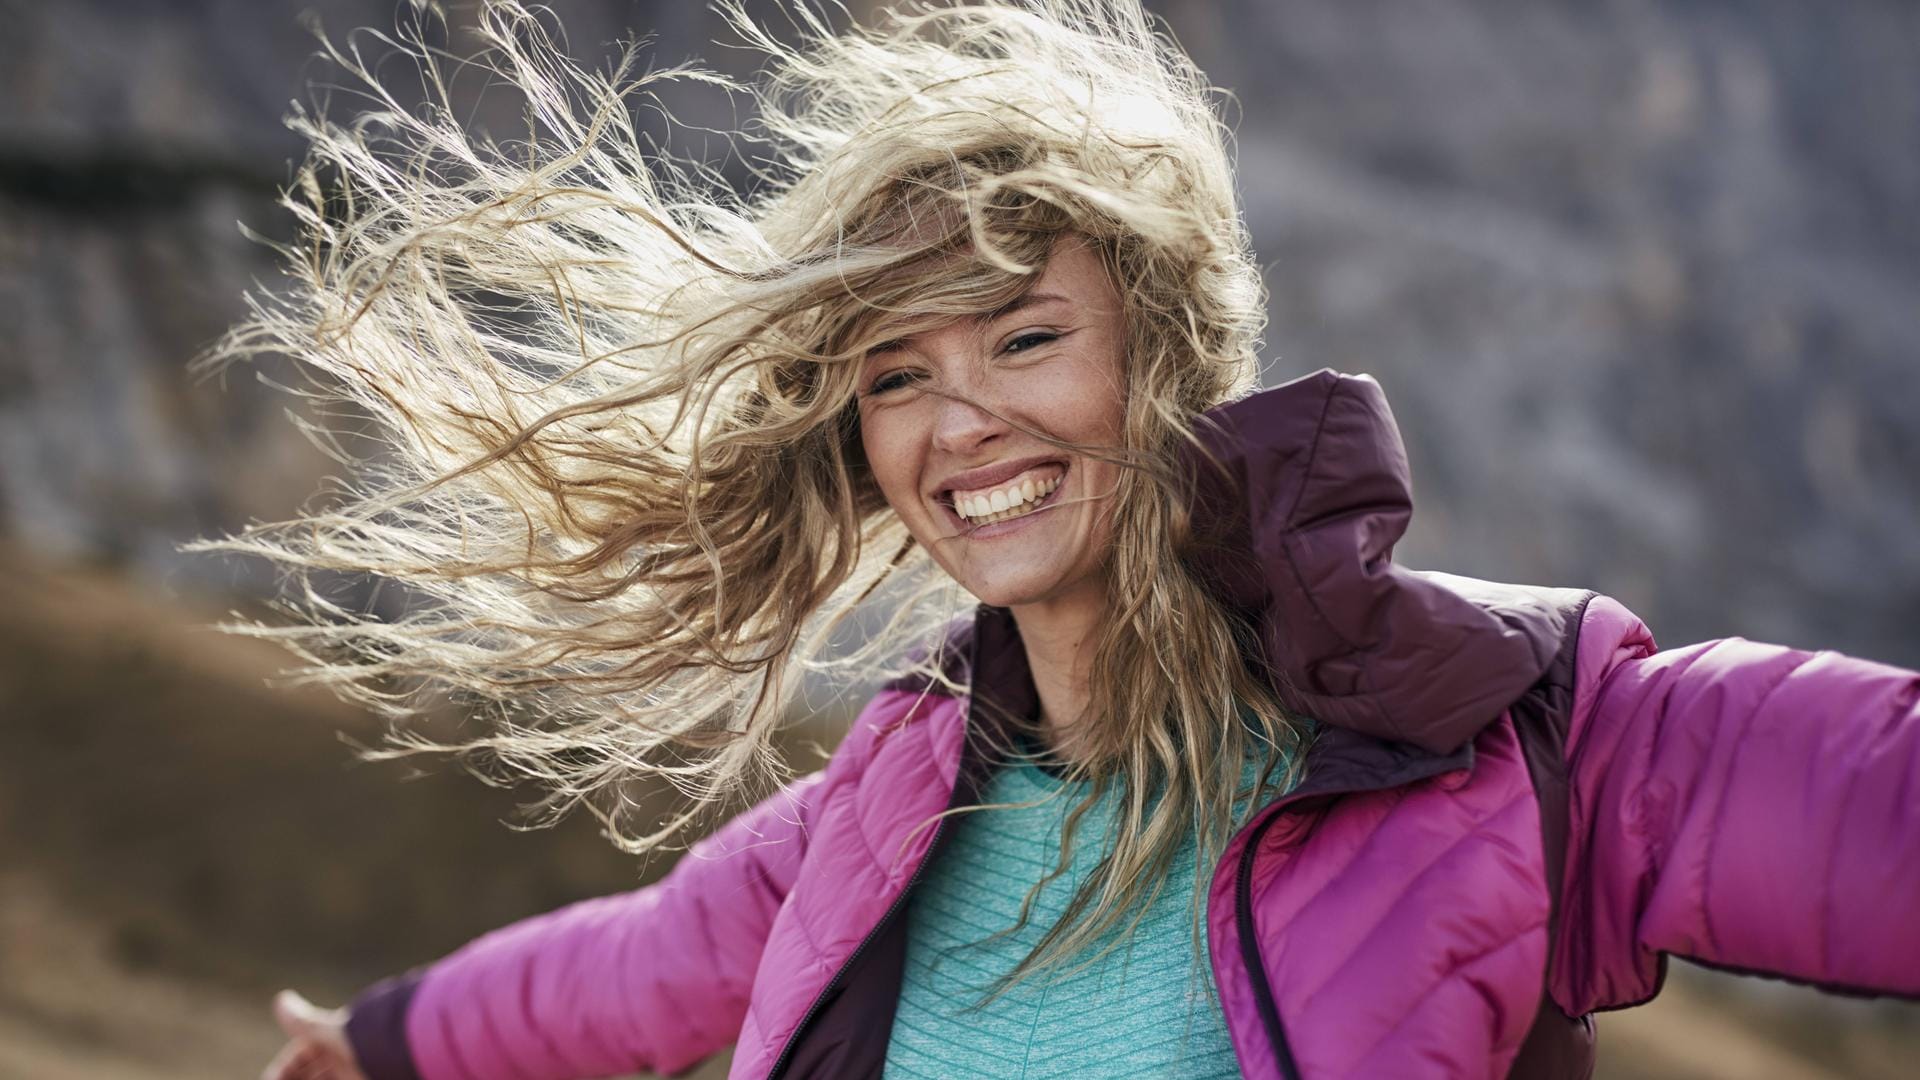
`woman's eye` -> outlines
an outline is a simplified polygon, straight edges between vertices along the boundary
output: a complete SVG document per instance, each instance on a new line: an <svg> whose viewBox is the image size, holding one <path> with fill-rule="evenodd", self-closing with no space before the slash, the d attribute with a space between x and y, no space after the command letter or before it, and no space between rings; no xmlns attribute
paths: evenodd
<svg viewBox="0 0 1920 1080"><path fill-rule="evenodd" d="M1003 351L1008 352L1020 352L1028 350L1058 339L1059 335L1051 332L1035 332L1020 335L1008 342Z"/></svg>
<svg viewBox="0 0 1920 1080"><path fill-rule="evenodd" d="M916 373L909 370L902 369L886 373L875 379L867 393L871 395L884 393L910 385L917 377Z"/></svg>

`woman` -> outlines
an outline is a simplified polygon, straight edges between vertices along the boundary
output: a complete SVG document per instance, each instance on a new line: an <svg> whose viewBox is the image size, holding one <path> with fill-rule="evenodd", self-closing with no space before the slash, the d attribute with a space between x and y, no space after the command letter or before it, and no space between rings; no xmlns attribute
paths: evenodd
<svg viewBox="0 0 1920 1080"><path fill-rule="evenodd" d="M395 624L355 617L310 594L314 625L266 632L330 651L313 672L401 716L450 689L489 709L499 727L459 747L555 785L554 808L588 805L640 850L673 835L686 815L631 837L630 805L590 800L623 776L668 778L699 808L738 795L770 757L770 725L838 619L864 600L897 613L881 640L922 646L866 706L823 770L781 786L694 847L661 883L515 924L328 1012L283 995L277 1077L560 1077L682 1070L733 1041L733 1076L1583 1076L1593 1067L1593 1012L1652 998L1669 954L1861 992L1920 994L1920 843L1910 779L1920 767L1920 675L1879 664L1728 639L1661 653L1633 615L1605 596L1406 571L1389 557L1411 514L1405 454L1378 385L1325 370L1252 395L1261 296L1203 80L1128 4L1085 1L949 9L842 36L803 15L797 51L737 22L776 62L758 100L780 158L753 200L719 205L696 177L641 158L618 86L565 67L524 12L489 4L486 25L503 70L532 101L541 136L524 147L473 147L444 116L390 113L346 130L313 122L294 297L266 303L213 357L284 350L316 366L384 424L394 446L343 507L206 546L394 577L433 602ZM367 152L379 130L393 131L404 160Z"/></svg>

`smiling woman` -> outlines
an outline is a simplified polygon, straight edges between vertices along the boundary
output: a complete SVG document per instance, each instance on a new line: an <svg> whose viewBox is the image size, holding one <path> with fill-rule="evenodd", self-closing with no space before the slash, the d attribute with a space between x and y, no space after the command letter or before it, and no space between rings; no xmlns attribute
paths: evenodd
<svg viewBox="0 0 1920 1080"><path fill-rule="evenodd" d="M1112 277L1095 248L1075 234L1058 241L1028 293L997 311L889 343L867 358L859 407L861 446L875 483L914 539L955 582L980 601L1015 612L1038 690L1041 726L1048 742L1059 743L1063 727L1086 712L1090 645L1106 611L1110 589L1104 573L1121 470L1113 457L1124 452L1127 393L1125 314ZM1068 450L1075 445L1096 449L1092 456Z"/></svg>
<svg viewBox="0 0 1920 1080"><path fill-rule="evenodd" d="M1593 1013L1657 993L1667 953L1864 992L1920 993L1920 838L1909 783L1920 771L1920 675L1731 638L1663 653L1624 607L1597 594L1408 571L1391 558L1412 512L1405 450L1377 383L1325 370L1252 394L1263 300L1205 80L1130 0L1011 0L931 9L840 33L796 3L796 47L726 10L772 64L755 93L775 164L751 199L736 199L646 152L626 117L651 80L578 71L525 8L482 3L486 61L527 98L538 129L523 146L475 143L445 109L296 124L314 144L289 203L305 225L287 293L266 296L205 363L285 351L379 421L388 439L340 502L307 516L197 546L398 581L422 602L393 623L337 609L309 584L300 625L234 627L294 644L316 677L402 721L453 696L494 725L453 748L502 773L552 784L551 811L588 807L632 850L656 848L713 808L739 811L655 886L577 904L492 934L329 1011L283 996L280 1077L555 1078L683 1069L735 1040L734 1076L1586 1076L1594 1063ZM886 602L890 620L859 655L890 673L821 772L777 777L772 733L834 627L860 604ZM686 813L640 822L618 784L639 776L678 785ZM401 726L389 754L444 748Z"/></svg>

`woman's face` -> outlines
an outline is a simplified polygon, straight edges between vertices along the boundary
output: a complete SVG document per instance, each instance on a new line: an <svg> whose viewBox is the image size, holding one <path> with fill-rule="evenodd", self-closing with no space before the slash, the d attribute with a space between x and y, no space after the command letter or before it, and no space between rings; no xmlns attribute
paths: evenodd
<svg viewBox="0 0 1920 1080"><path fill-rule="evenodd" d="M1110 510L1119 467L1064 451L1021 431L1002 416L1067 443L1119 448L1125 416L1124 323L1121 302L1096 253L1082 243L1062 241L1029 290L1003 310L905 338L868 356L859 383L860 431L867 461L883 495L914 537L966 589L985 603L1010 607L1098 596L1105 586L1100 571L1110 537Z"/></svg>

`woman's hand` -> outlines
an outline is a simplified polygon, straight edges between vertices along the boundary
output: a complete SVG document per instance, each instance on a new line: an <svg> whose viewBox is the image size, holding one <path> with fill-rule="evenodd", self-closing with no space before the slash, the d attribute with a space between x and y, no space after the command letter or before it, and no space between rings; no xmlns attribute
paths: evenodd
<svg viewBox="0 0 1920 1080"><path fill-rule="evenodd" d="M273 1000L274 1015L289 1041L262 1073L262 1080L367 1080L354 1058L345 1033L346 1009L320 1009L292 990L282 990Z"/></svg>

